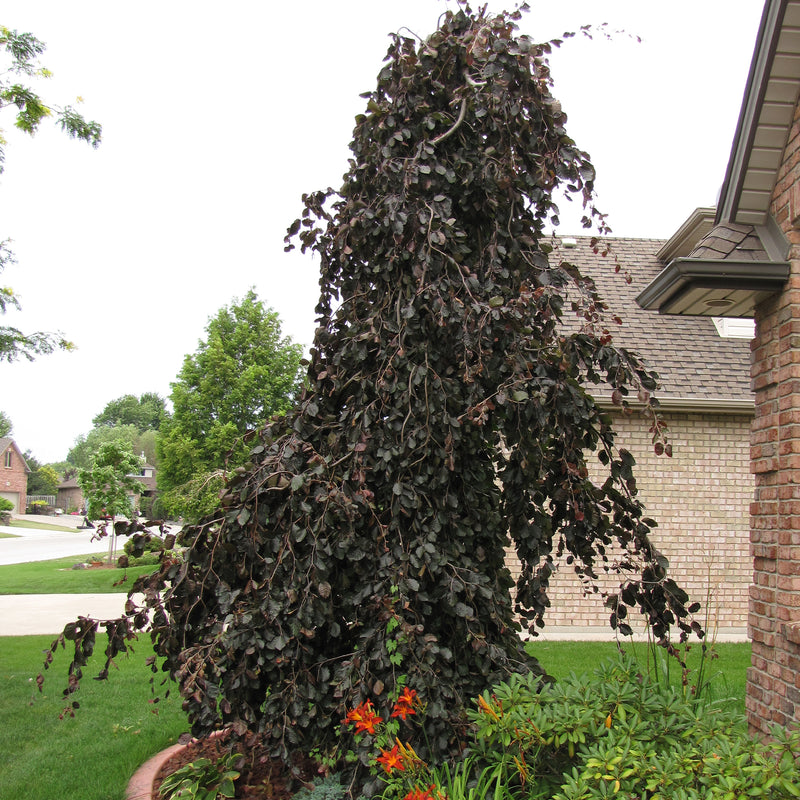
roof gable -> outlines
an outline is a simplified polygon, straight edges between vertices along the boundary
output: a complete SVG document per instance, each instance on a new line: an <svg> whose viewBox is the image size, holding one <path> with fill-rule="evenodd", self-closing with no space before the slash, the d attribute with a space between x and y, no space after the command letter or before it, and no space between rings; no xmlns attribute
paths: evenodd
<svg viewBox="0 0 800 800"><path fill-rule="evenodd" d="M11 437L0 437L0 457L10 448L13 448L15 452L16 452L22 463L26 472L30 473L31 469L29 468L22 452Z"/></svg>

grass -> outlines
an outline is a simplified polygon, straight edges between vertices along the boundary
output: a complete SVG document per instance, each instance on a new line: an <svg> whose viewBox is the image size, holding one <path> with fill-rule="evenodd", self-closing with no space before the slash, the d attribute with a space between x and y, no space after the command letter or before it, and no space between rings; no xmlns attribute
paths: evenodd
<svg viewBox="0 0 800 800"><path fill-rule="evenodd" d="M47 523L42 523L16 519L11 521L10 527L43 530L49 530L61 532L76 533L83 533L86 531L77 531L74 527L54 525Z"/></svg>
<svg viewBox="0 0 800 800"><path fill-rule="evenodd" d="M706 685L706 698L723 704L730 710L745 715L745 695L746 671L750 664L751 647L749 643L715 643L708 646L711 657L706 655L703 681ZM528 651L538 659L549 674L556 678L565 678L574 672L578 675L592 672L600 661L614 657L618 650L616 642L545 642L533 641L527 647ZM680 666L673 659L667 658L661 649L657 649L656 658L659 677L665 677L676 685L680 685L682 678ZM642 665L642 671L648 671L653 666L652 653L646 642L623 642L623 649ZM685 659L690 670L689 687L696 681L701 662L701 647L699 643L693 643Z"/></svg>
<svg viewBox="0 0 800 800"><path fill-rule="evenodd" d="M3 637L0 641L0 784L0 797L18 800L51 800L55 797L86 800L121 800L130 777L144 761L169 745L187 728L176 690L158 705L158 717L151 712L156 706L148 704L150 672L143 665L145 657L151 653L146 641L140 640L132 657L118 659L119 670L105 683L92 681L88 669L78 696L81 706L74 718L57 719L63 705L61 694L70 654L59 650L48 674L43 696L36 692L35 677L41 669L42 651L50 646L53 636ZM555 677L566 677L571 671L580 674L592 671L602 659L615 657L616 644L602 642L535 642L529 647ZM744 679L750 660L750 644L716 644L717 656L708 672L719 696L732 696L736 707L744 711ZM645 645L628 645L628 650L647 663ZM695 647L689 657L696 662L699 648Z"/></svg>
<svg viewBox="0 0 800 800"><path fill-rule="evenodd" d="M92 569L74 570L72 565L89 559L91 555L81 555L57 559L8 565L0 565L0 594L6 595L19 594L65 594L126 592L138 575L152 573L157 567L153 565L130 567L126 570L120 569ZM113 584L127 574L127 581L116 588ZM106 554L101 554L97 556L102 560L106 559Z"/></svg>
<svg viewBox="0 0 800 800"><path fill-rule="evenodd" d="M176 691L156 705L149 703L151 673L144 667L144 659L152 652L144 638L135 645L137 652L129 658L121 657L108 682L94 682L88 669L77 697L81 705L73 718L58 719L64 704L61 691L66 682L69 653L59 650L45 682L43 695L37 692L35 680L43 661L42 651L50 646L53 636L3 637L0 641L0 766L0 797L18 800L51 800L55 798L90 800L122 800L128 782L137 768L151 756L174 743L187 726Z"/></svg>
<svg viewBox="0 0 800 800"><path fill-rule="evenodd" d="M5 538L19 538L19 537L13 534L4 533L0 532L0 539Z"/></svg>

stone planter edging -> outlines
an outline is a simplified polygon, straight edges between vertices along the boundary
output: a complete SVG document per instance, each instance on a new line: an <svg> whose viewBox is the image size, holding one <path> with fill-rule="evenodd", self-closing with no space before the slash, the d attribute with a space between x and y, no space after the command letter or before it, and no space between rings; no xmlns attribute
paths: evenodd
<svg viewBox="0 0 800 800"><path fill-rule="evenodd" d="M162 766L166 762L177 753L184 749L188 745L176 744L158 753L147 761L135 772L126 789L125 800L153 800L153 786L155 778Z"/></svg>

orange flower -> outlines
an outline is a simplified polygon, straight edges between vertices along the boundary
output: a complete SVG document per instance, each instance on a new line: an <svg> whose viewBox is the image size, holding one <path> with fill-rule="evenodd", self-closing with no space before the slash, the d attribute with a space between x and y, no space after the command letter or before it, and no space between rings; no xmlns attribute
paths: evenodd
<svg viewBox="0 0 800 800"><path fill-rule="evenodd" d="M486 700L483 696L479 695L477 701L480 710L496 721L500 719L496 709L488 702ZM502 705L501 708L501 713L502 711Z"/></svg>
<svg viewBox="0 0 800 800"><path fill-rule="evenodd" d="M417 702L417 694L415 690L405 687L397 701L391 714L391 718L400 717L405 720L407 716L417 714L413 707Z"/></svg>
<svg viewBox="0 0 800 800"><path fill-rule="evenodd" d="M437 800L438 793L435 793L435 785L430 785L427 790L416 787L405 796L404 800Z"/></svg>
<svg viewBox="0 0 800 800"><path fill-rule="evenodd" d="M375 713L375 710L370 700L366 700L356 708L348 712L346 718L343 722L346 724L351 722L355 724L356 733L367 732L371 734L375 734L375 726L382 721L380 716Z"/></svg>
<svg viewBox="0 0 800 800"><path fill-rule="evenodd" d="M401 753L397 744L389 751L381 749L381 756L377 757L377 762L381 764L386 772L389 773L394 768L403 771L405 768L403 762L402 754Z"/></svg>

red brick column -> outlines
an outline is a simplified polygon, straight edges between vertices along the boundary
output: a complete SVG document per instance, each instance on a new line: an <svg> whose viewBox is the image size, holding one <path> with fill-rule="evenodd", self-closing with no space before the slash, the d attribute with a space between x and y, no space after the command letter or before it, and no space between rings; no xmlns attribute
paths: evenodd
<svg viewBox="0 0 800 800"><path fill-rule="evenodd" d="M766 735L771 724L787 725L800 720L800 116L797 110L773 198L771 211L790 243L791 275L782 293L756 308L756 337L752 344L752 376L756 407L751 437L751 463L755 478L755 493L751 508L751 550L754 561L754 576L750 591L749 626L753 652L747 687L747 711L752 732Z"/></svg>

